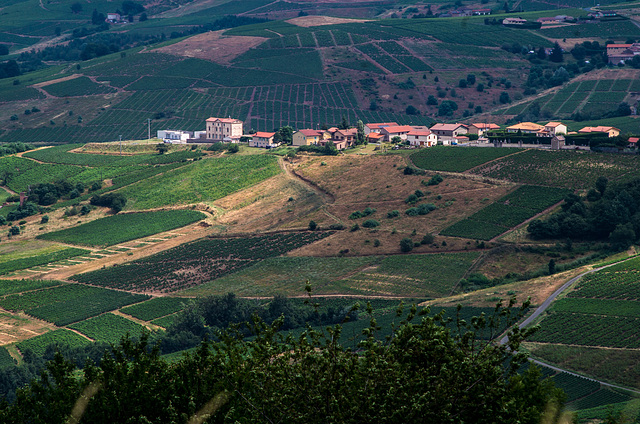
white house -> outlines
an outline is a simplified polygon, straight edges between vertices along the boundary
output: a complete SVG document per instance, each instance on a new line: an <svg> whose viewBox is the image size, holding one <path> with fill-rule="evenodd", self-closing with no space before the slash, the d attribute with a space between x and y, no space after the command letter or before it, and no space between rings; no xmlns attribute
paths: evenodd
<svg viewBox="0 0 640 424"><path fill-rule="evenodd" d="M158 130L157 133L157 138L163 139L165 143L174 143L172 144L181 143L187 143L187 140L193 138L193 132L188 131L176 130Z"/></svg>
<svg viewBox="0 0 640 424"><path fill-rule="evenodd" d="M427 129L428 130L413 130L407 133L407 139L412 146L421 147L431 147L437 145L438 138L436 134Z"/></svg>
<svg viewBox="0 0 640 424"><path fill-rule="evenodd" d="M274 138L275 132L256 132L252 137L252 138L249 142L249 147L269 148L273 148L278 147L281 143L274 142Z"/></svg>

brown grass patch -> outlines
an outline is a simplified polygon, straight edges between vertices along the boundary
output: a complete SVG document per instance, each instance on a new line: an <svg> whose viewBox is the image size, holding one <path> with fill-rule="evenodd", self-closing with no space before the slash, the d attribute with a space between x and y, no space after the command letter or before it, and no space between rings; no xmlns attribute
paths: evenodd
<svg viewBox="0 0 640 424"><path fill-rule="evenodd" d="M370 20L356 19L342 18L326 16L315 15L313 16L308 16L298 17L291 19L287 20L288 23L302 27L309 27L340 24L347 23L360 23L369 21Z"/></svg>
<svg viewBox="0 0 640 424"><path fill-rule="evenodd" d="M56 329L55 325L29 317L24 314L12 314L0 309L0 340L0 345L6 345L28 339Z"/></svg>
<svg viewBox="0 0 640 424"><path fill-rule="evenodd" d="M74 74L72 75L56 79L34 84L33 87L41 88L50 85L70 80L78 78L82 76L84 76L80 74Z"/></svg>
<svg viewBox="0 0 640 424"><path fill-rule="evenodd" d="M223 36L223 30L199 34L177 43L157 49L156 51L179 56L197 58L212 61L220 64L227 65L234 59L248 50L257 46L266 40L266 38L249 36Z"/></svg>

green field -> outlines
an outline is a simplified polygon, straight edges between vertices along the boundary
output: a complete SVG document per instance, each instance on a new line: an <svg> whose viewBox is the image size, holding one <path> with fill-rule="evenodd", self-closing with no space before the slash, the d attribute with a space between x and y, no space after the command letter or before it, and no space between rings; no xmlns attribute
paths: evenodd
<svg viewBox="0 0 640 424"><path fill-rule="evenodd" d="M61 283L57 281L47 280L38 280L24 279L22 280L0 280L0 296L3 296L16 293L20 293L28 291L41 289L60 285Z"/></svg>
<svg viewBox="0 0 640 424"><path fill-rule="evenodd" d="M132 337L138 337L144 329L144 327L121 316L106 313L71 325L68 327L80 332L95 341L105 342L115 344L119 343L122 338L128 335Z"/></svg>
<svg viewBox="0 0 640 424"><path fill-rule="evenodd" d="M411 160L419 168L438 171L462 172L496 159L516 153L522 152L522 149L512 148L491 148L442 146L437 148L421 149L410 156Z"/></svg>
<svg viewBox="0 0 640 424"><path fill-rule="evenodd" d="M254 155L252 156L242 156L219 159L211 159L198 161L184 168L168 172L158 177L145 180L127 187L119 192L126 196L129 201L126 207L138 210L165 206L216 200L241 189L248 187L277 174L281 171L274 156Z"/></svg>
<svg viewBox="0 0 640 424"><path fill-rule="evenodd" d="M456 223L442 231L442 235L467 238L479 240L490 240L516 226L562 200L570 191L566 189L536 186L522 186L511 193L499 199L467 218Z"/></svg>
<svg viewBox="0 0 640 424"><path fill-rule="evenodd" d="M93 285L145 292L150 290L166 292L173 292L204 283L254 264L270 257L279 256L289 251L319 240L332 234L332 232L302 232L298 233L279 233L241 238L230 238L226 239L206 238L190 243L129 263L74 276L73 279L80 282Z"/></svg>
<svg viewBox="0 0 640 424"><path fill-rule="evenodd" d="M23 311L30 315L53 323L58 326L63 326L101 314L105 312L114 310L126 305L139 302L148 299L148 296L115 291L101 288L72 284L68 284L24 293L11 295L0 299L0 306L9 311Z"/></svg>
<svg viewBox="0 0 640 424"><path fill-rule="evenodd" d="M603 176L612 181L622 181L634 177L639 161L638 156L628 156L605 154L590 152L560 151L546 151L531 149L519 154L499 159L486 165L482 165L472 171L474 174L526 184L534 181L538 184L553 187L562 187L570 189L586 189L592 187L598 177Z"/></svg>
<svg viewBox="0 0 640 424"><path fill-rule="evenodd" d="M20 351L30 350L37 356L43 356L47 347L53 344L57 344L63 346L67 346L72 348L77 347L82 347L92 342L84 337L72 331L65 329L60 329L54 331L48 332L30 339L22 341L16 344Z"/></svg>
<svg viewBox="0 0 640 424"><path fill-rule="evenodd" d="M63 243L90 246L108 246L148 236L182 227L198 221L206 216L200 212L188 210L170 210L168 211L161 211L138 213L120 214L92 221L72 228L40 235L36 238L47 240L58 241Z"/></svg>
<svg viewBox="0 0 640 424"><path fill-rule="evenodd" d="M173 314L183 309L185 304L189 300L184 298L161 297L157 297L147 301L134 305L123 308L120 311L126 314L145 321L150 321Z"/></svg>
<svg viewBox="0 0 640 424"><path fill-rule="evenodd" d="M30 268L56 262L90 253L88 250L75 248L66 248L50 253L41 253L36 256L32 256L20 259L16 259L0 263L0 275L8 274L14 271Z"/></svg>
<svg viewBox="0 0 640 424"><path fill-rule="evenodd" d="M474 252L466 253L426 255L408 255L384 257L351 257L339 258L293 257L273 257L237 272L181 292L185 295L195 295L224 294L230 291L245 296L302 295L308 280L315 295L332 294L354 294L411 297L441 297L449 294L478 255Z"/></svg>
<svg viewBox="0 0 640 424"><path fill-rule="evenodd" d="M12 357L4 346L0 346L0 369L11 366L13 366L17 365L17 364L14 358Z"/></svg>

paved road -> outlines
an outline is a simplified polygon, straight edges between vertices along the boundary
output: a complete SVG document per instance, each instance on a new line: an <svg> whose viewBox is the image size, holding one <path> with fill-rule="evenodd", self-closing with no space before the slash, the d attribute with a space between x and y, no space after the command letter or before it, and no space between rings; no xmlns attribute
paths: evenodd
<svg viewBox="0 0 640 424"><path fill-rule="evenodd" d="M600 267L583 273L569 280L558 289L550 296L526 319L518 326L522 329L527 326L532 322L546 310L557 296L584 276L589 274L620 263L619 261L615 263ZM603 381L587 377L537 360L529 358L529 361L538 365L546 367L558 372L562 372L588 380L596 382L604 386L623 390L635 393L640 394L640 391L604 382ZM509 340L507 335L500 340L500 344L504 344ZM630 258L626 260L633 259L634 258Z"/></svg>

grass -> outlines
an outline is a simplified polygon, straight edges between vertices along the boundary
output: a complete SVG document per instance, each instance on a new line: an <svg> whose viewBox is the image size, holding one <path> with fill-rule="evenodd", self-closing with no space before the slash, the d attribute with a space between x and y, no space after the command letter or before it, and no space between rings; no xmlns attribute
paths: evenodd
<svg viewBox="0 0 640 424"><path fill-rule="evenodd" d="M183 309L184 305L190 300L184 298L162 297L157 297L147 301L134 305L123 308L120 310L124 313L145 321L150 321L173 314Z"/></svg>
<svg viewBox="0 0 640 424"><path fill-rule="evenodd" d="M72 228L40 235L36 238L47 240L58 241L64 243L88 246L101 246L105 247L182 227L198 221L206 216L200 212L188 210L168 210L151 212L120 214L92 221Z"/></svg>
<svg viewBox="0 0 640 424"><path fill-rule="evenodd" d="M11 272L47 264L90 253L88 250L75 248L68 248L56 251L52 253L46 253L35 256L12 260L0 263L0 275L7 274Z"/></svg>
<svg viewBox="0 0 640 424"><path fill-rule="evenodd" d="M62 284L58 281L46 280L38 280L24 279L22 280L0 280L0 296L3 296L16 293L21 293L29 291L36 290L56 286Z"/></svg>
<svg viewBox="0 0 640 424"><path fill-rule="evenodd" d="M30 350L37 356L43 356L47 347L50 345L56 345L67 346L72 348L77 347L82 347L92 342L80 335L66 329L60 329L58 330L52 331L18 343L17 344L18 349L22 352Z"/></svg>
<svg viewBox="0 0 640 424"><path fill-rule="evenodd" d="M261 155L253 155L215 159L201 160L183 168L168 172L158 177L145 180L127 187L120 191L129 201L127 207L138 210L173 205L210 201L216 200L241 189L248 187L268 178L278 174L280 170L275 157Z"/></svg>

